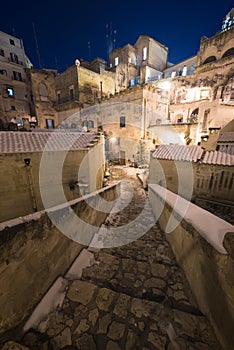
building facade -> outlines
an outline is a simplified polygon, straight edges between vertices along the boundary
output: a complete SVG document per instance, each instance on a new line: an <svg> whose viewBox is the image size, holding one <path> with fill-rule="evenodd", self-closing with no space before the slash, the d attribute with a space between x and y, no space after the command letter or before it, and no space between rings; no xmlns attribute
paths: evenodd
<svg viewBox="0 0 234 350"><path fill-rule="evenodd" d="M3 125L8 125L11 120L15 118L20 118L17 120L24 118L31 120L30 100L31 96L25 68L31 68L32 65L25 53L22 40L6 33L0 32L0 118Z"/></svg>

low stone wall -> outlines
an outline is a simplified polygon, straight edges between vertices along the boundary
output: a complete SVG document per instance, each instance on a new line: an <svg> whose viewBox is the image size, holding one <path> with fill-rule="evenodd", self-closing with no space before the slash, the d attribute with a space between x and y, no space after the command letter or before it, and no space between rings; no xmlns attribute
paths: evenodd
<svg viewBox="0 0 234 350"><path fill-rule="evenodd" d="M225 350L233 349L234 339L234 335L233 331L234 327L234 226L206 211L184 200L180 201L181 197L173 193L158 185L148 185L150 203L151 203L154 214L158 219L159 224L161 228L165 233L174 253L178 263L184 271L200 310L207 316L211 323L220 342ZM187 203L187 212L182 219L180 210Z"/></svg>
<svg viewBox="0 0 234 350"><path fill-rule="evenodd" d="M8 331L22 324L57 277L66 273L72 263L82 249L89 244L92 239L93 235L99 228L104 221L108 213L100 211L101 199L103 198L110 207L112 207L112 201L117 197L119 184L113 186L109 186L98 191L54 208L50 209L49 213L42 211L20 218L8 221L0 224L0 335L0 339L4 339ZM60 233L62 229L65 234ZM75 217L80 217L76 221Z"/></svg>

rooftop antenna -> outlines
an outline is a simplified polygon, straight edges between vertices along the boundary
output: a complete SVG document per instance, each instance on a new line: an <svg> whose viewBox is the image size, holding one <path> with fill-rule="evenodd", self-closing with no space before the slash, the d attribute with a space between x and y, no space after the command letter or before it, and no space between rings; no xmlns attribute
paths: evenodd
<svg viewBox="0 0 234 350"><path fill-rule="evenodd" d="M12 28L12 33L14 37L15 35L15 30L16 29Z"/></svg>
<svg viewBox="0 0 234 350"><path fill-rule="evenodd" d="M115 50L116 42L116 35L117 31L115 29L114 32L113 31L114 34L113 43L113 47Z"/></svg>
<svg viewBox="0 0 234 350"><path fill-rule="evenodd" d="M88 45L89 57L89 62L91 59L91 45L90 41L88 41Z"/></svg>
<svg viewBox="0 0 234 350"><path fill-rule="evenodd" d="M108 60L109 58L109 36L108 29L109 31L109 26L110 25L106 24L106 40L107 54Z"/></svg>
<svg viewBox="0 0 234 350"><path fill-rule="evenodd" d="M111 51L112 51L115 46L116 36L115 38L116 32L116 30L114 30L114 39L113 37L112 22L109 23L111 24L106 24L106 36L107 52L108 57L109 59L109 55Z"/></svg>
<svg viewBox="0 0 234 350"><path fill-rule="evenodd" d="M36 46L37 53L39 66L40 70L42 68L41 63L39 48L37 38L35 27L34 23L32 23L33 27L34 35Z"/></svg>
<svg viewBox="0 0 234 350"><path fill-rule="evenodd" d="M59 68L57 56L54 57L56 70L59 71Z"/></svg>

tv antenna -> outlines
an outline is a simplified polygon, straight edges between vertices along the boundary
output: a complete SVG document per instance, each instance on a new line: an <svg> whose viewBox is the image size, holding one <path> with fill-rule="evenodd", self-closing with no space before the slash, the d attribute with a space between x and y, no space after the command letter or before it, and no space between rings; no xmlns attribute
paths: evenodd
<svg viewBox="0 0 234 350"><path fill-rule="evenodd" d="M32 23L33 27L35 41L37 54L39 66L40 70L42 68L41 63L39 48L37 38L35 27L34 23Z"/></svg>

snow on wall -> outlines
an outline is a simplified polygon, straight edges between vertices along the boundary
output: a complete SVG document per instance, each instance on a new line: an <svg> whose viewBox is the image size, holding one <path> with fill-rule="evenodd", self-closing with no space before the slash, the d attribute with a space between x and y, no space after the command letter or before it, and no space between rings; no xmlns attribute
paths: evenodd
<svg viewBox="0 0 234 350"><path fill-rule="evenodd" d="M224 220L205 210L186 200L174 193L157 184L149 184L149 191L153 194L160 198L163 202L168 204L172 208L174 212L178 214L187 222L193 226L198 233L216 249L219 253L224 254L228 254L226 250L223 245L223 241L226 233L230 232L234 232L234 226ZM155 203L151 200L152 208ZM177 220L177 225L179 224ZM170 218L168 222L170 222ZM168 231L171 232L172 230Z"/></svg>

